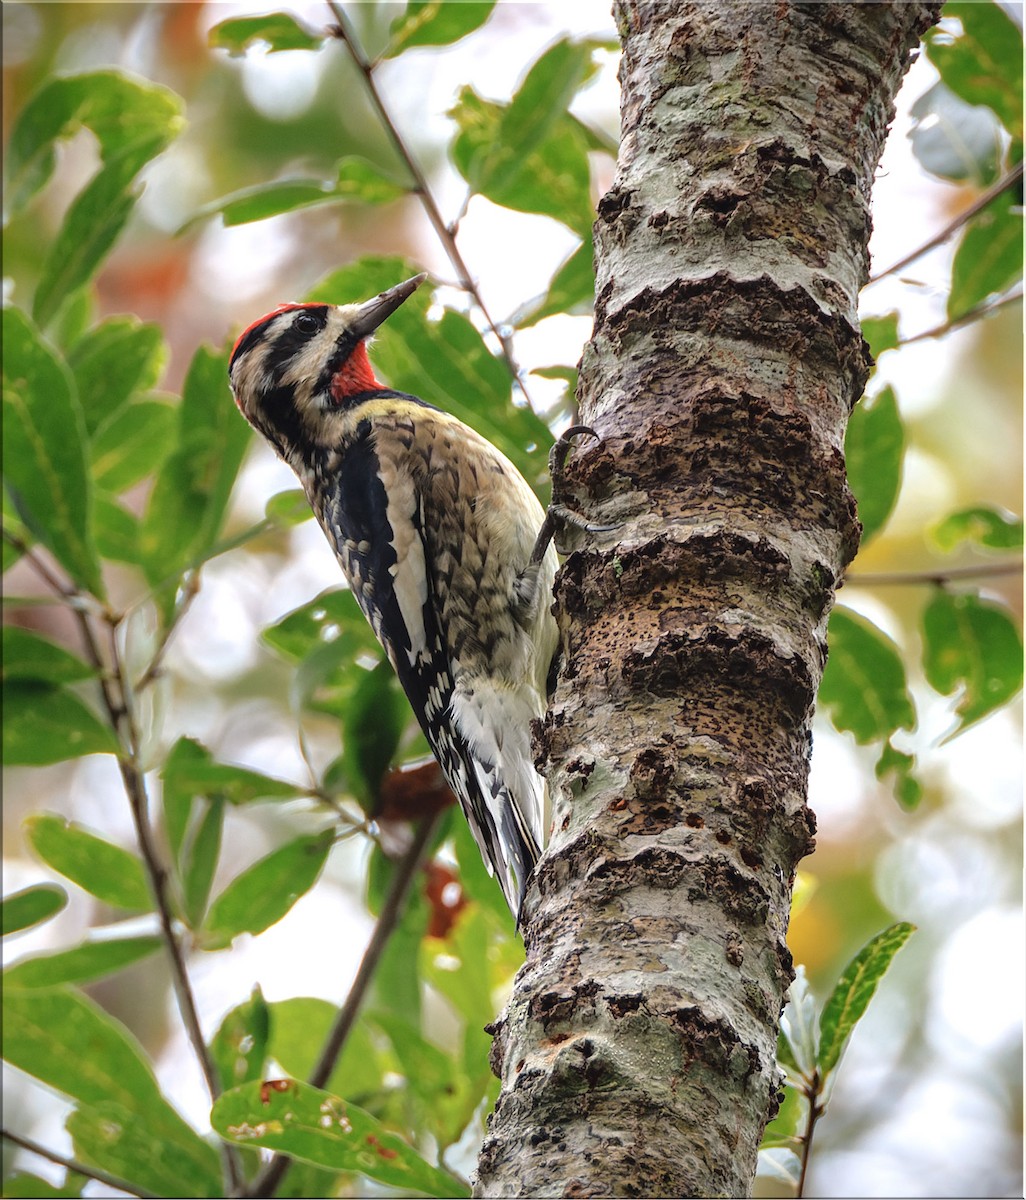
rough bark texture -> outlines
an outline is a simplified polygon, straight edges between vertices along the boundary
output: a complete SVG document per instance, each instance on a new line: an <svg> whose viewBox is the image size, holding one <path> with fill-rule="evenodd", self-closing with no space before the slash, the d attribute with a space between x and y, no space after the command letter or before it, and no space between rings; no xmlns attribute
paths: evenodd
<svg viewBox="0 0 1026 1200"><path fill-rule="evenodd" d="M870 190L900 81L920 34L937 18L940 5L617 1L623 47L622 143L617 181L598 206L596 323L580 376L581 419L598 429L603 443L580 443L568 471L583 508L599 521L621 521L617 534L577 542L555 586L564 657L556 692L537 745L554 800L554 833L528 896L524 925L527 959L495 1034L492 1062L504 1085L480 1156L477 1194L487 1196L736 1196L750 1193L761 1132L778 1104L775 1031L793 966L785 941L794 868L813 847L814 817L806 805L811 713L825 658L825 630L837 583L857 548L859 528L841 454L846 420L866 381L867 356L856 315L857 295L866 278Z"/></svg>

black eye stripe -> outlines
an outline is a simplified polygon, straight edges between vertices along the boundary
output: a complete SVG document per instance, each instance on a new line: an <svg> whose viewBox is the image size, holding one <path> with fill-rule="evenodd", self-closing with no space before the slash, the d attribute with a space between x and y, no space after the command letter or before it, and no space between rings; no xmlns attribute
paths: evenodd
<svg viewBox="0 0 1026 1200"><path fill-rule="evenodd" d="M326 327L329 311L327 306L316 306L305 309L294 315L291 321L272 338L268 356L273 378L278 382L287 368L293 356Z"/></svg>

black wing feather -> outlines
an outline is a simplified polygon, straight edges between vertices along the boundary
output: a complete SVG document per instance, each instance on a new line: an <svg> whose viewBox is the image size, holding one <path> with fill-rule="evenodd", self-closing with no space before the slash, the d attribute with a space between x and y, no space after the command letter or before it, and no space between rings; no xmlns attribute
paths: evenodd
<svg viewBox="0 0 1026 1200"><path fill-rule="evenodd" d="M369 422L347 449L341 466L326 483L322 521L360 605L389 658L424 733L473 830L492 872L496 874L513 912L518 914L526 882L539 853L536 845L528 844L513 814L513 804L492 763L478 763L467 742L452 722L450 708L454 684L449 663L448 639L440 621L434 581L430 576L432 557L426 536L422 499L413 516L429 576L423 615L427 652L410 662L411 640L393 584L397 558L394 533L388 517L389 497L380 473ZM488 798L481 791L484 781L490 784ZM497 816L502 826L502 837L496 827Z"/></svg>

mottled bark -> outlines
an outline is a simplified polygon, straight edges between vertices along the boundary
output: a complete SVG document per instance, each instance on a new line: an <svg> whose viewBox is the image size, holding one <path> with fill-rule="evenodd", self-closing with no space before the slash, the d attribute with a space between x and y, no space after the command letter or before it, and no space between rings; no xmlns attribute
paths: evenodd
<svg viewBox="0 0 1026 1200"><path fill-rule="evenodd" d="M835 587L857 547L859 530L842 454L845 423L866 382L867 356L856 315L857 295L866 278L870 191L902 73L940 5L617 1L623 56L622 143L617 181L598 206L596 326L580 374L581 419L600 431L602 443L579 443L568 472L582 506L595 520L621 523L615 534L577 538L555 588L564 655L558 685L537 746L554 799L554 833L528 896L524 924L527 959L496 1032L492 1061L504 1084L479 1161L479 1196L735 1196L749 1194L762 1130L778 1104L775 1033L792 966L785 940L795 865L813 846L814 817L806 805L811 713L825 658L825 631Z"/></svg>

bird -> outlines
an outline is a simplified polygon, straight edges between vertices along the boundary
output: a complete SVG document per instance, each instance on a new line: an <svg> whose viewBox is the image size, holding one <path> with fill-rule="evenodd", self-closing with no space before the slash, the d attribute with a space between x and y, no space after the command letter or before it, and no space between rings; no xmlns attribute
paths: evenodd
<svg viewBox="0 0 1026 1200"><path fill-rule="evenodd" d="M423 273L356 304L284 303L248 326L236 340L229 362L229 381L239 411L293 470L360 606L394 670L447 781L455 794L490 873L495 876L518 925L526 888L545 841L549 814L545 781L533 765L531 723L545 714L547 678L559 641L550 598L558 560L551 541L552 522L522 474L498 448L452 414L378 381L367 352L367 340L427 279Z"/></svg>

